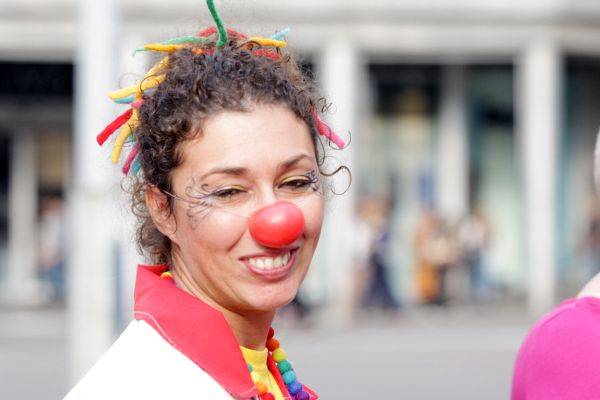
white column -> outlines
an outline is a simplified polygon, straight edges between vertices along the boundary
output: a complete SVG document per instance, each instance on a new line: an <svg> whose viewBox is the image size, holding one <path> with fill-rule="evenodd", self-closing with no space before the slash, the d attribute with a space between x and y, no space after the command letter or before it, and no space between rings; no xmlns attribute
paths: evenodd
<svg viewBox="0 0 600 400"><path fill-rule="evenodd" d="M530 310L538 314L550 309L554 303L556 279L556 249L555 245L556 231L556 210L557 148L559 136L560 120L561 56L556 44L546 40L535 40L527 46L520 62L518 73L518 119L523 161L524 175L523 185L525 197L525 211L526 265L529 271L528 282L528 299Z"/></svg>
<svg viewBox="0 0 600 400"><path fill-rule="evenodd" d="M351 302L349 298L353 267L353 242L355 207L355 184L342 196L332 195L326 202L326 212L324 229L321 240L323 268L328 269L326 274L328 297L330 302L333 322L344 322L349 316ZM360 110L358 92L363 66L356 49L351 42L340 38L327 41L318 71L323 92L329 102L333 103L332 112L325 115L326 120L339 136L348 140L348 131L357 136L357 114ZM354 146L351 145L342 151L329 152L336 159L330 165L346 164L352 171ZM336 191L343 191L348 185L348 175L340 172L333 180Z"/></svg>
<svg viewBox="0 0 600 400"><path fill-rule="evenodd" d="M12 138L9 185L8 191L9 195L8 203L9 213L8 262L4 281L1 286L0 301L5 304L22 305L34 305L43 303L50 298L50 289L36 278L38 273L37 266L38 245L37 238L37 210L38 204L37 181L37 169L36 138L33 133L26 130L15 132Z"/></svg>
<svg viewBox="0 0 600 400"><path fill-rule="evenodd" d="M78 0L79 33L76 57L76 86L73 182L69 192L69 225L70 245L67 262L69 285L68 308L68 322L69 379L72 384L86 372L110 345L115 336L114 306L115 292L115 223L117 215L113 211L119 188L116 167L110 164L107 150L102 151L95 140L96 134L116 115L114 107L105 94L117 86L116 60L120 51L115 47L117 26L115 0Z"/></svg>
<svg viewBox="0 0 600 400"><path fill-rule="evenodd" d="M468 180L469 176L468 153L468 137L466 93L466 83L464 67L460 66L451 66L444 68L442 76L440 113L439 120L436 164L437 168L436 180L438 208L442 215L451 222L457 222L468 210Z"/></svg>
<svg viewBox="0 0 600 400"><path fill-rule="evenodd" d="M137 223L135 216L131 213L131 197L126 191L120 191L119 202L114 201L115 212L119 214L121 222L118 227L120 253L118 271L119 287L120 293L118 294L119 304L117 304L119 316L119 323L123 325L133 318L133 298L137 266L142 260L136 250L135 237L135 230ZM134 56L131 51L150 41L145 39L143 35L134 33L123 33L120 39L120 66L118 75L124 74L128 79L122 79L121 86L128 86L140 81L149 68L150 57L148 52L139 52Z"/></svg>

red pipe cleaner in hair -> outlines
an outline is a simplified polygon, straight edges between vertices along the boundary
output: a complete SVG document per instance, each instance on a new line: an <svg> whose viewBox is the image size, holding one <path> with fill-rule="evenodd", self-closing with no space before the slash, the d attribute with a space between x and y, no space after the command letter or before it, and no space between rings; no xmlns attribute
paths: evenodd
<svg viewBox="0 0 600 400"><path fill-rule="evenodd" d="M110 136L113 133L130 119L133 111L134 110L130 108L114 120L107 126L105 128L101 133L97 135L97 141L100 146L104 145L103 144Z"/></svg>
<svg viewBox="0 0 600 400"><path fill-rule="evenodd" d="M131 165L137 154L139 150L139 142L137 142L132 149L128 155L128 156L122 168L122 170L123 174L127 175L130 169Z"/></svg>
<svg viewBox="0 0 600 400"><path fill-rule="evenodd" d="M201 37L207 37L213 34L217 33L217 28L213 26L212 26L199 31L196 35L196 36ZM227 29L227 32L230 37L234 37L243 39L247 39L249 37L248 36L244 34L231 29Z"/></svg>
<svg viewBox="0 0 600 400"><path fill-rule="evenodd" d="M334 143L341 149L345 147L345 142L333 131L329 127L326 123L322 121L322 120L313 109L313 118L315 121L319 134L327 138Z"/></svg>
<svg viewBox="0 0 600 400"><path fill-rule="evenodd" d="M252 50L252 54L258 57L263 57L268 58L274 60L276 60L280 59L280 54L275 51L262 49Z"/></svg>

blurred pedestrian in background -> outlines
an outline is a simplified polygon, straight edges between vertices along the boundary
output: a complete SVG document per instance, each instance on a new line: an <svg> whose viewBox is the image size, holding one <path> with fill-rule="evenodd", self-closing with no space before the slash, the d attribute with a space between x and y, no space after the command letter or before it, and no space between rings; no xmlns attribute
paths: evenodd
<svg viewBox="0 0 600 400"><path fill-rule="evenodd" d="M40 277L45 281L50 282L53 292L53 300L59 302L64 299L65 289L64 253L65 247L63 200L58 196L49 196L42 199L39 223L39 263Z"/></svg>
<svg viewBox="0 0 600 400"><path fill-rule="evenodd" d="M423 207L413 237L413 249L417 292L421 301L425 304L445 305L448 299L446 281L449 270L456 265L459 255L459 251L455 237L449 226L432 207Z"/></svg>
<svg viewBox="0 0 600 400"><path fill-rule="evenodd" d="M391 205L389 200L376 197L372 197L362 201L359 210L360 220L357 233L359 241L355 250L361 253L357 255L358 275L364 279L363 294L361 304L363 308L378 308L389 311L398 309L399 305L392 292L390 283L388 261L390 241L390 225Z"/></svg>
<svg viewBox="0 0 600 400"><path fill-rule="evenodd" d="M459 227L458 234L461 252L461 258L468 270L471 300L477 302L485 300L491 288L486 272L485 257L485 252L489 244L491 232L490 224L480 208L476 207L472 209L471 213L464 218Z"/></svg>

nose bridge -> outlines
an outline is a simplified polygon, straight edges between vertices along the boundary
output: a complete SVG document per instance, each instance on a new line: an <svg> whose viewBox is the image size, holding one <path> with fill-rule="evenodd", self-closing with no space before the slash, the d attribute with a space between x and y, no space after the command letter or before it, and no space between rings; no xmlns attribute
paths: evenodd
<svg viewBox="0 0 600 400"><path fill-rule="evenodd" d="M258 189L255 194L255 205L258 209L275 203L279 200L276 192L274 187L267 184L262 184Z"/></svg>

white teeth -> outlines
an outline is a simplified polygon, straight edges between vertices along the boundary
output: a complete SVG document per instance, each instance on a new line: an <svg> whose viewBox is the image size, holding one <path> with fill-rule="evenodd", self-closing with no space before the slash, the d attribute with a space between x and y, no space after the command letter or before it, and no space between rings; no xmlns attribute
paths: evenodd
<svg viewBox="0 0 600 400"><path fill-rule="evenodd" d="M273 267L274 262L273 258L267 257L269 258L265 258L264 261L266 269L272 269Z"/></svg>
<svg viewBox="0 0 600 400"><path fill-rule="evenodd" d="M282 266L282 256L279 256L274 259L274 264L272 265L276 268L278 268Z"/></svg>
<svg viewBox="0 0 600 400"><path fill-rule="evenodd" d="M283 266L287 265L291 257L291 253L287 252L286 254L280 255L276 257L254 257L247 259L250 265L259 269L268 270L275 268L279 268Z"/></svg>

